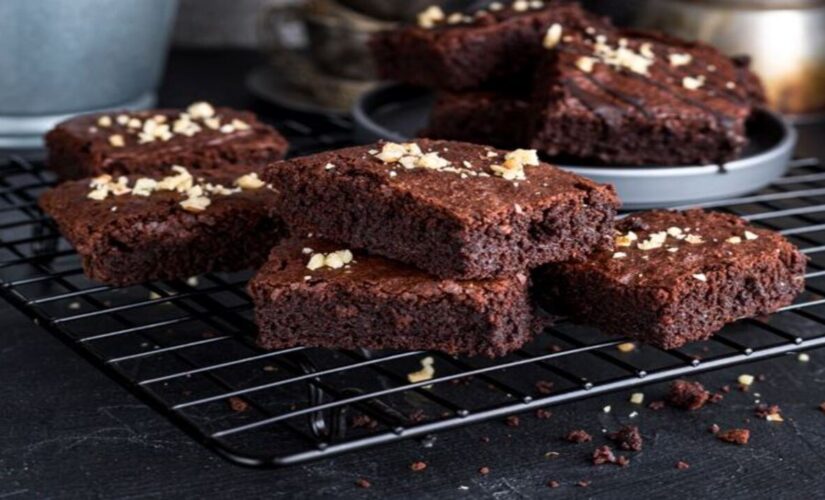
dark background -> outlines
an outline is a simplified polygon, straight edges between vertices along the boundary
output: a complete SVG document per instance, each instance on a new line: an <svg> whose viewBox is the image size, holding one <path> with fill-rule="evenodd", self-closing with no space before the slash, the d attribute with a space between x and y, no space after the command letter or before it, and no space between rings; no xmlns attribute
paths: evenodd
<svg viewBox="0 0 825 500"><path fill-rule="evenodd" d="M438 435L434 442L408 441L305 465L277 470L252 470L229 464L196 443L8 305L0 301L0 402L0 498L59 497L182 498L260 496L275 497L326 497L505 498L587 496L653 498L729 497L821 498L825 463L825 414L817 408L825 399L825 350L812 351L810 363L800 363L794 355L705 374L697 378L712 390L731 383L742 373L766 376L745 393L735 389L720 403L692 413L668 408L656 411L628 403L629 391L553 408L549 421L523 414L518 428L494 421ZM242 86L246 72L261 61L255 53L243 51L175 51L161 93L161 105L181 106L198 99L254 110L266 118L287 112L252 100ZM622 423L638 424L645 438L644 450L632 454L629 468L611 465L593 466L589 458L596 446L607 444L601 429L616 430ZM721 443L707 430L711 424L752 429L751 442L744 447ZM824 127L803 128L800 153L825 158ZM780 405L786 422L776 423L754 418L755 401ZM594 435L594 442L575 445L561 439L569 431L580 427ZM667 383L641 387L647 402L663 398ZM411 472L409 464L420 459L429 465L423 472ZM373 486L365 491L354 484L359 477L368 479ZM675 463L681 460L691 464L688 470L676 470ZM552 479L562 484L552 491L545 484ZM582 479L592 482L587 489L574 485ZM478 473L481 466L491 469L486 477ZM558 452L558 458L547 458L547 452ZM601 410L611 404L610 414Z"/></svg>

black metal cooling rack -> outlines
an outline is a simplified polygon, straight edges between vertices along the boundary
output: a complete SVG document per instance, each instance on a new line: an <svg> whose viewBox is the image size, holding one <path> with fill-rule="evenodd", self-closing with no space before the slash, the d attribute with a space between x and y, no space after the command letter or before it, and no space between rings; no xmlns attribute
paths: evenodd
<svg viewBox="0 0 825 500"><path fill-rule="evenodd" d="M337 351L299 347L272 352L259 351L252 343L251 305L243 289L249 273L209 274L183 281L159 282L125 288L113 288L88 281L81 273L78 257L37 208L36 197L54 181L40 164L15 157L0 159L0 295L203 444L237 463L252 466L281 466L432 433L481 421L643 384L813 347L825 344L825 169L812 159L795 160L789 175L758 194L706 204L713 208L739 214L759 225L784 232L810 256L807 291L795 303L769 318L742 321L724 330L712 340L669 352L642 345L627 353L616 346L624 341L606 337L596 331L563 322L514 354L497 360L455 358L438 353ZM349 138L347 121L331 119L311 129L297 122L280 123L298 154L343 145ZM411 384L406 375L419 369L426 356L434 358L435 378Z"/></svg>

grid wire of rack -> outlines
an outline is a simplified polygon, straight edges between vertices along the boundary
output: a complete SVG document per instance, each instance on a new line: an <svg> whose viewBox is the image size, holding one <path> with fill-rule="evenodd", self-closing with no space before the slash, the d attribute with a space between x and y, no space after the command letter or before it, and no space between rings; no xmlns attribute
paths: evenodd
<svg viewBox="0 0 825 500"><path fill-rule="evenodd" d="M436 352L340 351L299 347L264 353L253 345L252 305L243 288L251 273L213 273L185 280L150 283L119 289L91 282L83 276L77 255L36 205L37 196L55 181L42 164L14 156L0 159L0 295L197 440L235 463L251 466L283 466L463 426L488 419L559 404L630 387L801 350L825 344L825 169L814 159L795 159L787 176L757 194L707 203L703 206L743 216L755 224L784 233L810 257L806 290L795 303L769 318L743 320L728 327L711 340L668 352L642 345L627 353L616 347L625 340L608 337L595 330L561 322L521 350L497 360L456 358ZM279 123L298 155L344 145L349 141L350 122L330 116L310 126L292 120ZM406 375L419 369L425 356L434 358L435 376L429 380L411 383Z"/></svg>

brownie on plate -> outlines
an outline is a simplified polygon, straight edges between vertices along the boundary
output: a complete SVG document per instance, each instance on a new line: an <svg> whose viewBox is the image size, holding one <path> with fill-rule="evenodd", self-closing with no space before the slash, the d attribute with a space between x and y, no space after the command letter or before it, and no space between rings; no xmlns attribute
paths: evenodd
<svg viewBox="0 0 825 500"><path fill-rule="evenodd" d="M348 249L324 239L288 240L274 248L268 261L250 282L249 291L255 304L256 320L259 328L258 345L268 349L278 349L297 345L349 349L360 347L374 349L422 349L443 351L452 354L499 356L519 348L541 330L541 325L534 313L528 295L528 276L523 272L512 276L478 281L458 281L434 277L404 264Z"/></svg>
<svg viewBox="0 0 825 500"><path fill-rule="evenodd" d="M666 349L675 348L689 342L707 339L726 324L742 318L768 314L792 302L795 296L803 290L806 258L797 248L777 233L747 225L744 220L729 214L692 210L683 212L651 211L632 215L618 222L614 250L599 251L585 262L546 266L537 273L535 278L541 294L562 305L573 319L596 326L609 333L636 338Z"/></svg>
<svg viewBox="0 0 825 500"><path fill-rule="evenodd" d="M60 123L46 135L49 168L58 173L61 179L73 179L107 174L116 176L134 174L154 175L162 173L162 167L185 164L191 172L240 166L249 171L258 171L269 162L283 158L287 150L287 142L275 129L258 121L252 113L223 108L215 108L205 102L191 104L186 110L167 109L82 115Z"/></svg>
<svg viewBox="0 0 825 500"><path fill-rule="evenodd" d="M286 234L285 226L274 213L275 195L254 173L242 174L238 170L202 171L194 178L185 168L176 166L155 177L133 176L114 178L107 174L91 179L66 182L41 195L40 205L56 222L60 230L81 256L84 271L91 279L108 284L122 286L153 280L183 278L209 271L234 271L257 266L264 262L270 248Z"/></svg>
<svg viewBox="0 0 825 500"><path fill-rule="evenodd" d="M291 226L418 267L437 276L464 279L482 279L519 272L549 262L582 259L595 249L612 243L613 217L620 203L612 187L599 184L540 162L533 150L506 151L465 143L422 139L405 145L388 142L348 148L274 163L262 175L283 195L279 212Z"/></svg>
<svg viewBox="0 0 825 500"><path fill-rule="evenodd" d="M542 43L549 28L556 23L571 27L603 26L605 22L583 11L578 5L555 1L536 1L517 0L504 2L493 2L487 8L470 14L456 13L447 14L435 5L418 14L418 24L377 34L371 41L371 47L380 75L384 78L428 87L451 90L475 88L494 80L526 74L534 67L542 51Z"/></svg>
<svg viewBox="0 0 825 500"><path fill-rule="evenodd" d="M503 148L514 149L528 144L528 128L532 114L529 98L510 92L475 91L463 92L440 92L431 110L428 125L418 136L436 139L448 139L488 145Z"/></svg>
<svg viewBox="0 0 825 500"><path fill-rule="evenodd" d="M746 143L745 124L755 105L761 103L761 90L758 79L748 70L746 61L729 58L708 45L645 32L590 29L584 31L568 30L562 25L557 42L548 49L535 77L532 105L535 111L528 145L548 155L590 159L609 164L644 165L672 165L722 163L736 158Z"/></svg>

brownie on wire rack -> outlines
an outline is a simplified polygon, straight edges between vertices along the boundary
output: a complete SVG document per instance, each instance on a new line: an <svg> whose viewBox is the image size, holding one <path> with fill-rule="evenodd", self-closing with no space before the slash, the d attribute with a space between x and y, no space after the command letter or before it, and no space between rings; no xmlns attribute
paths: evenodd
<svg viewBox="0 0 825 500"><path fill-rule="evenodd" d="M535 278L539 292L579 322L596 326L606 332L638 339L666 349L676 348L690 342L707 339L727 324L742 318L769 314L790 303L803 289L807 258L792 244L777 233L751 226L736 216L715 212L691 210L683 212L655 211L634 214L618 222L614 249L598 251L585 262L546 266L537 272Z"/></svg>
<svg viewBox="0 0 825 500"><path fill-rule="evenodd" d="M530 300L528 272L520 272L509 276L482 280L457 280L435 277L405 264L345 248L332 242L316 239L290 240L275 247L267 263L250 282L249 290L254 302L259 330L257 344L269 350L298 345L333 348L408 349L438 350L452 354L500 356L519 348L541 330L542 324Z"/></svg>

